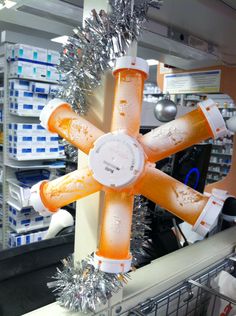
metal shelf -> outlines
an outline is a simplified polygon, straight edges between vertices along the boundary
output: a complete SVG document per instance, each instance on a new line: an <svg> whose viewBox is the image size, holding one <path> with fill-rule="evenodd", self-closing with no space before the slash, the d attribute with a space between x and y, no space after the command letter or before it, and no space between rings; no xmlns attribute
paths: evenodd
<svg viewBox="0 0 236 316"><path fill-rule="evenodd" d="M38 160L42 161L41 160L47 161L54 160L63 160L67 157L63 156L62 157L56 156L52 156L48 157L44 157L34 158L33 159L31 158L22 157L24 158L19 158L9 157L12 159L16 161L40 161Z"/></svg>
<svg viewBox="0 0 236 316"><path fill-rule="evenodd" d="M221 109L230 110L236 111L236 107L227 107L229 108L222 107L218 107L218 109L223 110Z"/></svg>
<svg viewBox="0 0 236 316"><path fill-rule="evenodd" d="M230 166L231 166L231 163L217 162L211 162L210 160L210 164L222 165L221 166L223 165Z"/></svg>
<svg viewBox="0 0 236 316"><path fill-rule="evenodd" d="M27 163L26 161L24 165L24 161L22 161L21 164L13 164L9 162L5 164L8 167L15 169L48 169L58 169L65 168L65 164L61 165L63 164L44 164L34 163L34 161L29 165L28 161Z"/></svg>
<svg viewBox="0 0 236 316"><path fill-rule="evenodd" d="M210 154L215 155L226 156L230 156L231 158L232 154L228 153L217 153L213 152Z"/></svg>
<svg viewBox="0 0 236 316"><path fill-rule="evenodd" d="M22 76L9 76L8 79L19 79L31 81L42 82L46 83L59 84L59 82L54 80L50 80L37 78L33 78Z"/></svg>
<svg viewBox="0 0 236 316"><path fill-rule="evenodd" d="M26 114L22 115L15 113L14 113L10 111L9 110L9 114L13 115L14 116L27 118L25 117L29 118L27 117L38 118L39 118L40 115L28 115Z"/></svg>

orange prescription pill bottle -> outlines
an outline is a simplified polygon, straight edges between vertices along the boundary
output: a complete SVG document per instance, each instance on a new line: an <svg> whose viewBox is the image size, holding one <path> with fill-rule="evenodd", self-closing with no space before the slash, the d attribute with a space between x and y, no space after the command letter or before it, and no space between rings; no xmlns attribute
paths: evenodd
<svg viewBox="0 0 236 316"><path fill-rule="evenodd" d="M113 111L112 126L111 131L124 130L128 134L135 137L138 135L140 123L142 107L143 96L144 82L147 78L149 69L147 61L137 57L125 56L117 59L113 74L115 78L115 87L114 102Z"/></svg>
<svg viewBox="0 0 236 316"><path fill-rule="evenodd" d="M31 188L31 202L34 207L36 211L41 212L45 209L49 211L54 212L63 206L67 205L83 197L101 190L102 186L93 178L92 173L88 168L82 168L84 169L77 170L51 181L43 181L36 184Z"/></svg>
<svg viewBox="0 0 236 316"><path fill-rule="evenodd" d="M184 149L209 138L223 137L227 132L224 120L215 103L211 100L206 100L199 104L198 108L181 117L178 118L155 129L141 137L139 140L143 147L149 161L154 162L160 160Z"/></svg>
<svg viewBox="0 0 236 316"><path fill-rule="evenodd" d="M92 124L74 112L69 104L59 99L53 99L45 106L41 113L40 118L42 126L49 130L49 131L53 133L57 133L64 138L87 154L89 153L89 151L96 139L103 135L103 132L101 131Z"/></svg>

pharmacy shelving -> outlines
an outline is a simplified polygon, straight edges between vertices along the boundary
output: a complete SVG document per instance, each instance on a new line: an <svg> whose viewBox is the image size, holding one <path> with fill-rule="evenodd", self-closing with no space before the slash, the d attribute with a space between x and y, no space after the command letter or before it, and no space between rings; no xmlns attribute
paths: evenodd
<svg viewBox="0 0 236 316"><path fill-rule="evenodd" d="M223 139L214 140L210 140L207 142L212 144L212 149L210 162L208 170L207 178L207 182L210 183L218 181L225 177L228 173L231 165L232 152L233 144L233 135L229 134L228 136ZM221 113L225 121L231 117L236 115L236 108L234 103L232 99L228 95L222 94L211 94L206 96L212 99L216 102Z"/></svg>
<svg viewBox="0 0 236 316"><path fill-rule="evenodd" d="M46 75L52 75L47 69L44 78L33 76L36 68L38 76L38 72L36 64L40 64L40 62L35 63L24 58L9 58L14 47L13 44L5 44L0 47L0 73L2 70L2 76L4 84L2 93L0 93L0 111L2 108L2 119L0 123L0 129L3 128L3 135L2 156L0 164L2 168L2 196L2 217L0 214L0 232L1 234L0 241L5 249L8 246L10 226L13 233L11 237L15 240L12 244L21 245L17 234L24 232L33 232L27 237L28 241L33 238L41 238L37 229L45 228L49 226L49 221L44 220L40 223L40 216L35 216L36 219L34 224L26 218L25 225L18 225L16 220L22 207L26 208L26 204L22 204L27 190L23 189L16 179L15 173L24 170L30 170L45 169L50 170L51 175L55 176L58 169L65 168L65 157L63 150L53 153L53 151L43 151L37 156L34 152L24 155L18 155L18 147L17 143L20 139L18 131L19 126L26 125L31 125L33 130L39 123L39 118L40 110L35 115L34 111L27 113L27 111L18 111L20 100L15 108L11 107L11 103L17 96L9 92L16 89L12 88L12 83L20 81L19 79L29 82L30 87L37 85L56 86L59 82L53 78L47 78ZM34 72L27 74L13 74L13 71L24 71L24 65ZM43 63L50 71L53 71L51 63ZM9 207L12 211L17 210L16 214L9 216ZM17 47L19 54L24 45L19 44ZM16 146L17 150L12 153L11 146ZM37 98L39 94L47 94L45 91L37 92ZM19 143L19 148L25 144L22 137L22 143ZM36 97L36 90L25 90L34 92L34 97ZM46 50L38 48L40 54ZM31 139L34 132L29 131ZM13 67L11 63L16 63L17 67ZM37 145L35 145L35 152L37 149ZM13 130L9 131L10 126ZM34 69L30 69L31 65ZM10 224L10 216L12 221Z"/></svg>
<svg viewBox="0 0 236 316"><path fill-rule="evenodd" d="M210 162L208 171L207 176L207 183L215 182L220 180L227 175L231 165L232 152L233 144L233 135L229 135L223 139L211 140L204 142L212 144L212 148ZM193 109L195 108L198 102L207 98L213 99L216 103L225 121L236 114L236 107L232 99L228 95L224 94L188 94L183 95L176 95L175 98L176 103Z"/></svg>

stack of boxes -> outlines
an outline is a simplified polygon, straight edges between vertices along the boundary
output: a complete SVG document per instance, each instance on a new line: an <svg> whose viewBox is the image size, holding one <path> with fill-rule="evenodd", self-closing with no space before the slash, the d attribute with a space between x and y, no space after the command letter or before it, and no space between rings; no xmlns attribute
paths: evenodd
<svg viewBox="0 0 236 316"><path fill-rule="evenodd" d="M39 82L33 82L28 80L16 79L10 79L9 82L10 97L9 100L10 104L9 109L10 113L21 116L39 117L41 112L44 107L54 96L59 90L59 86L54 84L45 83Z"/></svg>
<svg viewBox="0 0 236 316"><path fill-rule="evenodd" d="M17 44L13 45L8 45L8 60L11 61L10 66L9 75L13 77L25 78L37 79L41 80L58 81L61 79L59 74L55 66L59 63L60 54L56 51L35 47L30 46L21 44Z"/></svg>
<svg viewBox="0 0 236 316"><path fill-rule="evenodd" d="M8 45L7 55L7 59L9 63L8 83L9 99L9 113L15 115L10 117L6 136L7 140L7 148L9 157L13 159L22 161L35 160L52 160L65 157L64 146L60 144L60 140L58 134L51 133L44 129L37 121L36 117L39 117L41 112L44 107L58 92L60 87L57 83L61 79L57 71L56 66L59 62L60 54L55 51L19 44ZM31 185L26 186L22 182L15 179L8 178L8 218L9 228L8 243L9 247L13 247L31 243L43 239L48 227L50 223L50 216L43 217L34 211L29 205L29 188ZM0 90L0 100L4 98ZM35 171L33 165L31 171Z"/></svg>
<svg viewBox="0 0 236 316"><path fill-rule="evenodd" d="M9 205L8 206L8 212L9 226L17 233L21 233L26 231L30 229L30 230L34 230L39 229L44 227L48 227L50 222L51 216L44 217L38 214L34 209L30 207L22 208L20 211Z"/></svg>
<svg viewBox="0 0 236 316"><path fill-rule="evenodd" d="M47 229L43 229L45 230L39 230L37 231L20 234L14 232L10 232L9 230L8 239L8 244L9 248L15 247L43 240L45 235L46 235Z"/></svg>
<svg viewBox="0 0 236 316"><path fill-rule="evenodd" d="M40 124L20 123L9 123L9 133L8 137L9 145L9 156L14 159L19 160L28 160L49 159L65 158L64 146L60 144L58 134L51 133L44 129Z"/></svg>

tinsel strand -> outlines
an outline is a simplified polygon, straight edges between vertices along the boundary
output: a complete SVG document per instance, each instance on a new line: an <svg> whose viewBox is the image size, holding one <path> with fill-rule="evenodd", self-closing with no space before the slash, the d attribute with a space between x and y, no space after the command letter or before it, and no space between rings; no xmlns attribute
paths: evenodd
<svg viewBox="0 0 236 316"><path fill-rule="evenodd" d="M107 14L103 9L98 14L96 10L92 10L91 16L84 21L84 27L78 27L74 29L74 35L69 37L68 41L64 46L61 55L58 70L61 74L63 78L61 82L62 86L57 96L63 98L72 105L75 111L81 114L86 114L88 109L86 101L86 96L93 93L93 91L101 82L101 77L104 72L113 65L115 58L123 56L132 42L138 39L141 33L142 27L147 18L147 14L148 8L153 7L159 9L162 2L161 0L134 0L134 5L132 9L130 0L110 0L109 3L111 7L111 13Z"/></svg>

